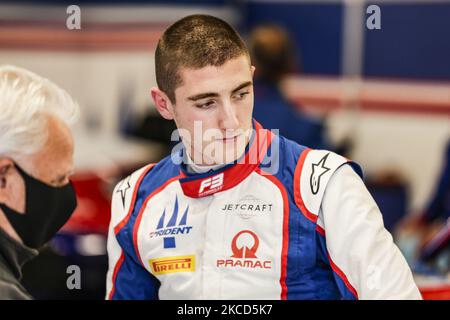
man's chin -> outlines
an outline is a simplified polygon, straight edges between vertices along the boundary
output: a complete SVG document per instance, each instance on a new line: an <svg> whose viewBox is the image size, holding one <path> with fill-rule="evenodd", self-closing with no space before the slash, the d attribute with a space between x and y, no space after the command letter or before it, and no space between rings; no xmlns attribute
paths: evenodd
<svg viewBox="0 0 450 320"><path fill-rule="evenodd" d="M248 142L247 136L244 134L231 139L228 141L222 139L218 139L214 141L206 143L204 145L202 152L198 153L195 153L195 155L201 158L201 162L205 165L217 165L228 164L237 160L241 158L245 152L246 145ZM199 161L194 160L194 162L199 163Z"/></svg>
<svg viewBox="0 0 450 320"><path fill-rule="evenodd" d="M215 154L213 158L215 163L218 164L227 164L235 161L241 157L244 154L245 150L245 146L236 146L236 144L226 144L220 143L215 150Z"/></svg>

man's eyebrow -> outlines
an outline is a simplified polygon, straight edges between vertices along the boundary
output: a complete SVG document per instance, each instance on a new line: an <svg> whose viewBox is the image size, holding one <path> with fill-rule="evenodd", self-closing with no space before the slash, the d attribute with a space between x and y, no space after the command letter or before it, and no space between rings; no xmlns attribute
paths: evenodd
<svg viewBox="0 0 450 320"><path fill-rule="evenodd" d="M197 94L193 96L186 98L189 100L194 101L206 98L217 97L220 95L218 93L210 92L208 93L203 93ZM248 86L252 85L252 83L251 81L247 81L239 85L239 86L232 90L232 94Z"/></svg>
<svg viewBox="0 0 450 320"><path fill-rule="evenodd" d="M189 97L188 96L188 100L195 101L206 98L214 97L218 97L220 95L217 93L210 92L208 93L202 93Z"/></svg>
<svg viewBox="0 0 450 320"><path fill-rule="evenodd" d="M234 93L244 88L252 85L252 82L250 81L246 81L248 82L243 83L237 87L233 90L232 89L232 93Z"/></svg>
<svg viewBox="0 0 450 320"><path fill-rule="evenodd" d="M53 180L51 181L54 182L60 182L65 180L66 178L71 176L72 174L73 176L74 171L73 169L64 174L59 175Z"/></svg>

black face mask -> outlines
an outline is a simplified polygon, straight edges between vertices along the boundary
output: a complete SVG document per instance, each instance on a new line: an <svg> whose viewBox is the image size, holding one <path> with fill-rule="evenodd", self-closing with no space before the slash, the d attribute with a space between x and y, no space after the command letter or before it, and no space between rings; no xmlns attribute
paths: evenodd
<svg viewBox="0 0 450 320"><path fill-rule="evenodd" d="M50 240L56 233L67 221L74 211L77 205L76 195L71 182L62 187L52 187L30 176L18 166L16 165L18 171L24 180L25 184L25 213L22 214L10 208L1 202L0 207L4 212L10 223L26 245L32 248L38 248Z"/></svg>

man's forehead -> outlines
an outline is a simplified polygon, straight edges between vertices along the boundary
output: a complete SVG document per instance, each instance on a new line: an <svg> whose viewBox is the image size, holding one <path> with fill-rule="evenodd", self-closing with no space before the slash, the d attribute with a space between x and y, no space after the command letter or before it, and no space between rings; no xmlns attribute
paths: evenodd
<svg viewBox="0 0 450 320"><path fill-rule="evenodd" d="M184 76L193 74L196 75L202 75L206 73L221 73L237 69L245 71L246 70L250 70L251 66L250 60L248 56L244 55L239 56L228 60L223 63L224 64L218 65L213 65L211 64L201 67L181 66L179 69L179 74Z"/></svg>
<svg viewBox="0 0 450 320"><path fill-rule="evenodd" d="M228 61L224 64L220 66L207 66L199 69L189 68L184 68L180 69L180 76L182 80L182 84L177 88L184 92L188 90L191 94L193 90L199 93L206 90L208 91L220 89L225 89L232 90L244 82L250 81L252 77L250 61L243 56Z"/></svg>
<svg viewBox="0 0 450 320"><path fill-rule="evenodd" d="M72 135L69 128L60 120L56 118L49 118L48 125L48 137L43 147L35 153L29 156L29 161L33 164L35 174L38 179L48 183L62 176L69 174L73 171L73 161L74 143Z"/></svg>

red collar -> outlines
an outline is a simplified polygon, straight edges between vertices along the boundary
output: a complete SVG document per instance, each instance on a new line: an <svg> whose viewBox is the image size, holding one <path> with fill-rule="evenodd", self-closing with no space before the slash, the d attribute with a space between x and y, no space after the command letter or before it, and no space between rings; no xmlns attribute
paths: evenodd
<svg viewBox="0 0 450 320"><path fill-rule="evenodd" d="M272 141L273 135L270 131L263 128L258 122L254 121L254 132L248 148L244 156L238 162L226 166L218 170L207 173L189 176L182 172L182 178L179 180L184 194L189 197L194 198L200 198L233 188L235 186L248 177L253 171L257 169L266 155Z"/></svg>

